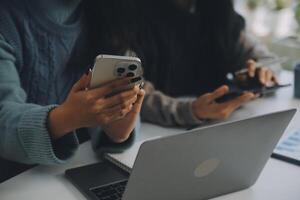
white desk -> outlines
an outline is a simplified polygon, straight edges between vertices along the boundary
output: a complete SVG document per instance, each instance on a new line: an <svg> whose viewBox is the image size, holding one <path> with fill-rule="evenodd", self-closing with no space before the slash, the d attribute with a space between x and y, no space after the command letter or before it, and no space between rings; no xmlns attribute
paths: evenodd
<svg viewBox="0 0 300 200"><path fill-rule="evenodd" d="M92 151L90 145L90 141L80 146L79 152L71 162L63 166L53 166L55 167L40 166L36 167L17 176L0 185L0 200L18 200L22 199L39 200L52 200L56 199L73 200L85 200L85 197L63 176L66 169L85 165L98 162L99 160ZM295 166L275 159L270 159L257 182L252 188L239 192L216 198L216 200L300 200L300 167ZM234 114L230 120L234 120L268 112L287 108L296 107L300 109L300 101L293 99L293 95L292 88L288 89L284 89L278 92L275 98L260 99L247 105ZM148 124L142 124L142 134L141 139L174 134L182 132L180 129L167 129ZM300 129L300 114L299 112L287 130L290 130L298 126ZM283 73L281 79L293 81L290 73Z"/></svg>

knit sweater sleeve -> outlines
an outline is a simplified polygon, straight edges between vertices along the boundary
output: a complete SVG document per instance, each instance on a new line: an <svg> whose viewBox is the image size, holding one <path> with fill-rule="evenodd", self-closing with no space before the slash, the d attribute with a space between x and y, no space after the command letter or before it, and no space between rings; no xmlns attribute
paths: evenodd
<svg viewBox="0 0 300 200"><path fill-rule="evenodd" d="M192 103L195 99L188 99L184 100L171 97L155 89L153 85L149 82L146 82L145 86L146 94L141 113L141 117L143 121L149 122L157 124L164 126L177 126L186 127L202 125L204 122L196 117L193 113L192 107Z"/></svg>
<svg viewBox="0 0 300 200"><path fill-rule="evenodd" d="M52 141L47 126L47 120L49 112L56 107L56 105L42 106L34 104L30 104L26 102L27 96L20 83L20 79L15 64L14 48L10 45L0 33L0 131L0 156L7 159L28 164L58 164L63 163L70 158L78 147L78 141L75 133L71 133L61 139L56 141Z"/></svg>

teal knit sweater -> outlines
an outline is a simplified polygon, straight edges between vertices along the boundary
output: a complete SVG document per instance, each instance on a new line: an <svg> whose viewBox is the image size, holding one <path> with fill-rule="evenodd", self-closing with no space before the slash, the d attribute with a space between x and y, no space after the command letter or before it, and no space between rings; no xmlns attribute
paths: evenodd
<svg viewBox="0 0 300 200"><path fill-rule="evenodd" d="M86 70L89 62L86 53L89 47L87 40L88 36L84 28L84 16L80 7L80 0L70 0L66 1L58 0L53 1L43 0L28 0L18 1L12 0L8 1L1 1L0 6L0 157L18 162L32 164L60 164L65 162L73 156L78 147L78 139L75 131L56 141L51 141L47 125L48 112L63 102L72 86ZM125 144L113 144L98 126L97 128L81 130L87 134L91 134L94 149L98 151L121 151L133 142L135 133Z"/></svg>

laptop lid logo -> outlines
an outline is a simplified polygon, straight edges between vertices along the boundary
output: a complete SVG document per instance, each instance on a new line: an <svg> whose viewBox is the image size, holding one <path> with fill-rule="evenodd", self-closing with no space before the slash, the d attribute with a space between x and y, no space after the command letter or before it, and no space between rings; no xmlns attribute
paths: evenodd
<svg viewBox="0 0 300 200"><path fill-rule="evenodd" d="M205 161L198 165L194 171L194 176L198 178L202 178L207 176L214 172L218 167L220 164L221 163L219 159L214 158Z"/></svg>

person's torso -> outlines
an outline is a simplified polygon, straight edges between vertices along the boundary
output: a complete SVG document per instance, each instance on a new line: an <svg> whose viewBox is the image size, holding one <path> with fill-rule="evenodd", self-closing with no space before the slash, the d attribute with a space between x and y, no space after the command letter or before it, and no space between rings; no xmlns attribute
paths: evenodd
<svg viewBox="0 0 300 200"><path fill-rule="evenodd" d="M150 58L157 62L155 62L151 65L146 66L145 73L147 80L153 82L157 89L161 90L167 94L173 96L191 96L200 95L204 93L209 92L224 84L226 75L221 65L217 65L219 58L215 57L211 47L206 39L202 37L201 27L197 28L192 28L198 25L191 20L189 23L182 23L182 26L170 27L172 28L167 27L165 33L161 33L153 36L158 45L157 50L158 54L156 58ZM156 29L157 27L152 28Z"/></svg>

